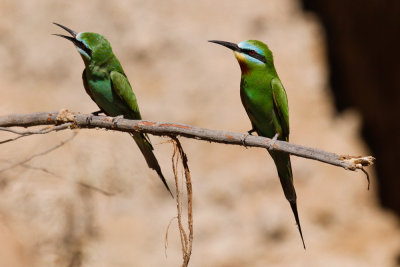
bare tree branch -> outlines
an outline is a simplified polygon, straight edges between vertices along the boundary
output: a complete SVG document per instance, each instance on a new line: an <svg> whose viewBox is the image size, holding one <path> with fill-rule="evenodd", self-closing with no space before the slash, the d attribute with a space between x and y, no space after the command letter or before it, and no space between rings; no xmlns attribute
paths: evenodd
<svg viewBox="0 0 400 267"><path fill-rule="evenodd" d="M165 123L142 120L131 120L123 119L113 120L113 117L101 116L95 116L91 114L82 114L70 112L65 109L58 112L42 112L26 114L13 114L0 116L0 130L10 127L27 127L45 125L58 125L54 129L60 130L70 128L101 128L111 130L126 132L140 132L160 136L168 136L172 137L179 136L212 142L244 146L247 147L259 147L289 153L296 156L316 160L350 170L354 171L373 164L375 159L371 156L355 156L341 155L316 149L290 143L278 140L274 142L269 138L262 137L233 132L206 129L177 123ZM18 134L23 134L23 132L18 132ZM31 130L29 133L35 132Z"/></svg>

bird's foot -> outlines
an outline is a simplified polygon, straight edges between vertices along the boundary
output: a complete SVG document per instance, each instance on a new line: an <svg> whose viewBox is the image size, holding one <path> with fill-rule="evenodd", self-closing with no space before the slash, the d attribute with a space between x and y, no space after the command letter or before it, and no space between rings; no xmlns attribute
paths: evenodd
<svg viewBox="0 0 400 267"><path fill-rule="evenodd" d="M120 116L113 117L112 121L113 127L114 128L118 127L117 126L117 124L119 120L124 118L124 116L122 115L118 115Z"/></svg>
<svg viewBox="0 0 400 267"><path fill-rule="evenodd" d="M247 132L248 134L249 135L253 135L251 134L257 131L253 128L254 129L252 129Z"/></svg>
<svg viewBox="0 0 400 267"><path fill-rule="evenodd" d="M246 143L246 139L247 137L252 135L253 132L255 132L255 129L252 129L250 130L242 136L241 141L244 147L247 149Z"/></svg>
<svg viewBox="0 0 400 267"><path fill-rule="evenodd" d="M94 116L97 116L102 113L104 113L104 111L100 110L90 113Z"/></svg>
<svg viewBox="0 0 400 267"><path fill-rule="evenodd" d="M279 138L279 133L276 133L275 135L271 140L268 145L268 150L272 150L274 149L275 141L276 143L278 136Z"/></svg>
<svg viewBox="0 0 400 267"><path fill-rule="evenodd" d="M89 114L89 115L86 119L87 124L90 125L91 122L94 116L97 116L101 113L105 113L101 110L99 110L94 112L93 112Z"/></svg>

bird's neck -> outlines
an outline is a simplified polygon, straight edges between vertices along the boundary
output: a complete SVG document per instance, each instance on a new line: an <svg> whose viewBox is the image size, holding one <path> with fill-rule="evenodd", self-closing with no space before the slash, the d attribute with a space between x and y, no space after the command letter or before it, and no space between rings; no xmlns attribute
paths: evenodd
<svg viewBox="0 0 400 267"><path fill-rule="evenodd" d="M268 68L268 66L261 68L249 68L248 66L244 65L241 64L242 75L242 79L249 80L254 80L255 82L259 82L265 80L269 80L273 78L278 76L274 67L270 68Z"/></svg>
<svg viewBox="0 0 400 267"><path fill-rule="evenodd" d="M268 75L272 75L277 76L277 73L273 64L274 63L270 64L267 63L263 65L253 65L246 63L248 62L239 61L240 69L241 67L242 76L251 76Z"/></svg>
<svg viewBox="0 0 400 267"><path fill-rule="evenodd" d="M121 73L124 73L121 65L118 60L115 56L112 56L107 58L103 58L101 61L95 60L85 63L86 69L93 75L99 77L103 77L108 76L111 72L112 71L117 71Z"/></svg>
<svg viewBox="0 0 400 267"><path fill-rule="evenodd" d="M86 65L86 69L89 74L93 77L97 77L97 79L102 78L108 77L109 73L109 72L106 67L104 67L100 65L94 64L93 63L91 64Z"/></svg>
<svg viewBox="0 0 400 267"><path fill-rule="evenodd" d="M240 68L242 73L242 75L247 75L249 72L249 68L248 66L245 62L239 61Z"/></svg>

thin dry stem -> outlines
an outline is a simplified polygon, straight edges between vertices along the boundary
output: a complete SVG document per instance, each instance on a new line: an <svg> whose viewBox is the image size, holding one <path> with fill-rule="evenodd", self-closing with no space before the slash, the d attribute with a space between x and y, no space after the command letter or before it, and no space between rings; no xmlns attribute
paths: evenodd
<svg viewBox="0 0 400 267"><path fill-rule="evenodd" d="M19 136L1 141L0 140L0 144L6 143L9 142L14 141L23 137L40 134L46 134L50 132L63 130L69 128L72 124L70 121L69 123L65 123L61 125L51 126L47 126L38 130L30 131L19 131L9 128L4 127L0 127L0 131L4 131L13 133L19 135Z"/></svg>
<svg viewBox="0 0 400 267"><path fill-rule="evenodd" d="M169 229L174 219L177 219L177 217L173 217L168 224L165 235L164 244L164 250L165 256L167 259L167 255L168 241L168 237Z"/></svg>
<svg viewBox="0 0 400 267"><path fill-rule="evenodd" d="M193 225L192 202L192 188L190 172L188 165L187 157L184 151L180 142L176 137L172 137L172 141L174 145L174 149L172 159L172 166L175 179L176 191L176 199L178 215L177 214L178 225L180 233L181 247L182 245L183 262L182 266L184 267L188 266L190 259L192 251L193 237ZM185 178L186 182L187 200L187 211L189 235L187 235L182 222L182 205L180 192L178 178L178 165L180 159L184 169Z"/></svg>

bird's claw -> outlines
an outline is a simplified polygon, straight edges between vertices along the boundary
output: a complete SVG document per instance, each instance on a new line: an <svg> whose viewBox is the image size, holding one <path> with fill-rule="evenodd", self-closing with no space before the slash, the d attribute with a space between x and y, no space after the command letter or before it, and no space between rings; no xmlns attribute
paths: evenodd
<svg viewBox="0 0 400 267"><path fill-rule="evenodd" d="M249 135L253 135L251 134L257 131L253 128L254 129L252 129L247 132Z"/></svg>
<svg viewBox="0 0 400 267"><path fill-rule="evenodd" d="M278 136L279 138L279 133L276 133L275 135L271 140L268 145L268 150L272 150L274 149L275 141L276 143Z"/></svg>
<svg viewBox="0 0 400 267"><path fill-rule="evenodd" d="M244 147L247 148L246 143L246 139L248 136L252 136L252 133L256 131L255 129L250 129L252 130L247 131L247 133L243 134L242 139L241 137L241 141Z"/></svg>
<svg viewBox="0 0 400 267"><path fill-rule="evenodd" d="M100 113L104 113L104 111L100 110L93 112L89 114L89 115L86 119L87 124L90 125L91 122L94 116L98 116Z"/></svg>
<svg viewBox="0 0 400 267"><path fill-rule="evenodd" d="M94 116L97 116L102 113L105 113L101 110L100 110L90 113Z"/></svg>
<svg viewBox="0 0 400 267"><path fill-rule="evenodd" d="M113 117L112 122L114 128L117 127L117 124L119 120L124 118L124 116L122 115L118 115L120 116Z"/></svg>

